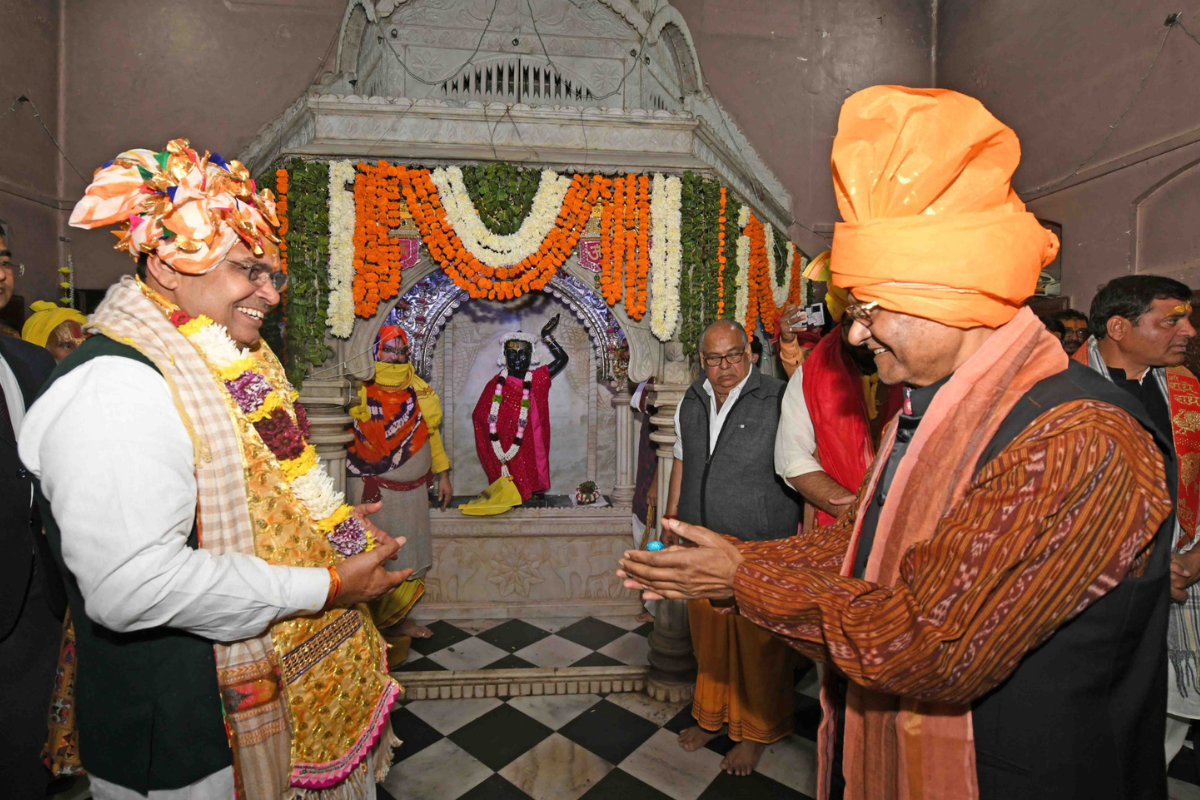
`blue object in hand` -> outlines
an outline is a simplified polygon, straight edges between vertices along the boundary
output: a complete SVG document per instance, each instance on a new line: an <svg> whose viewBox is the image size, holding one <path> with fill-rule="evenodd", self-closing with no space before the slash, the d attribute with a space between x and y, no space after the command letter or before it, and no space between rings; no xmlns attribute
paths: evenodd
<svg viewBox="0 0 1200 800"><path fill-rule="evenodd" d="M666 548L662 541L656 540L652 541L648 542L645 549L648 551L660 551Z"/></svg>

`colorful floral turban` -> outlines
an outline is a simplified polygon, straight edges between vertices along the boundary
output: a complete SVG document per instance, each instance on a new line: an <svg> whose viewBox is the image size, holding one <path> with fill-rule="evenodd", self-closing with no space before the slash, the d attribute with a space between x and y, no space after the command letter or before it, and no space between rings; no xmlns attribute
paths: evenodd
<svg viewBox="0 0 1200 800"><path fill-rule="evenodd" d="M263 254L263 238L278 244L278 222L273 194L265 189L258 193L247 169L239 161L226 161L216 154L199 155L184 138L169 141L166 150L158 153L142 149L126 151L96 171L92 182L70 216L71 226L88 229L120 223L120 230L114 232L120 239L115 249L128 251L135 259L142 253L155 253L176 271L196 275L206 273L220 263L240 238L257 255Z"/></svg>
<svg viewBox="0 0 1200 800"><path fill-rule="evenodd" d="M850 301L848 290L836 286L832 283L831 262L831 250L826 250L815 257L803 271L803 277L811 281L825 282L827 289L825 297L825 303L829 311L831 320L835 324L839 323Z"/></svg>
<svg viewBox="0 0 1200 800"><path fill-rule="evenodd" d="M1060 246L1056 237L1037 222L1009 185L1020 159L1017 135L972 98L949 90L875 86L851 95L842 107L832 153L833 181L843 221L835 226L831 267L833 285L852 291L859 301L877 301L883 308L960 328L1001 326L1016 314L1022 301L1034 293L1039 271L1053 260Z"/></svg>

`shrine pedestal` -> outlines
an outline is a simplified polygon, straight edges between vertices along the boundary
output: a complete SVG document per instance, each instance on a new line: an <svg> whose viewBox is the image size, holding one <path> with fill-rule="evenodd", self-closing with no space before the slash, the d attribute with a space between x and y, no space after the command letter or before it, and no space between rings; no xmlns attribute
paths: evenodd
<svg viewBox="0 0 1200 800"><path fill-rule="evenodd" d="M426 594L412 614L418 620L609 616L636 615L643 610L637 594L623 588L615 573L621 555L633 546L629 509L607 508L518 508L493 517L468 517L457 510L432 509L433 566L426 576Z"/></svg>

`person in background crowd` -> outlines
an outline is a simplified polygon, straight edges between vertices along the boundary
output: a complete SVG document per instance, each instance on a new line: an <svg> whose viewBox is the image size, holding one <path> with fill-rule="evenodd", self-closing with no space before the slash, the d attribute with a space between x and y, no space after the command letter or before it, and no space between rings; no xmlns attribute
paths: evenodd
<svg viewBox="0 0 1200 800"><path fill-rule="evenodd" d="M657 412L657 408L649 403L649 396L653 390L653 377L637 385L629 403L641 422L636 461L635 487L632 502L633 544L635 548L645 548L654 530L658 504L658 465L657 444L650 439L655 427L651 419ZM644 611L636 617L639 623L652 622L656 604L652 602L646 602Z"/></svg>
<svg viewBox="0 0 1200 800"><path fill-rule="evenodd" d="M1069 358L1023 301L1059 248L1057 238L1038 223L1009 186L1021 152L1016 135L973 99L950 90L878 86L853 94L843 105L832 150L833 182L843 220L834 227L832 282L852 292L850 343L872 350L883 382L907 385L904 411L890 424L854 508L829 528L778 542L737 542L675 519L663 526L699 546L625 554L619 573L649 598L707 598L785 638L803 653L835 667L825 670L817 798L934 800L1160 800L1167 795L1164 757L1167 607L1176 461L1139 402Z"/></svg>
<svg viewBox="0 0 1200 800"><path fill-rule="evenodd" d="M1091 340L1074 354L1075 360L1088 365L1140 401L1162 436L1172 444L1179 467L1171 579L1172 602L1167 640L1169 677L1167 698L1166 757L1168 765L1182 747L1190 724L1200 718L1200 583L1200 548L1195 547L1200 503L1200 382L1183 364L1189 341L1197 334L1190 322L1192 290L1186 285L1170 278L1148 275L1128 275L1113 280L1101 288L1091 303Z"/></svg>
<svg viewBox="0 0 1200 800"><path fill-rule="evenodd" d="M137 275L121 278L88 321L89 339L60 364L25 420L19 454L39 482L38 500L55 560L64 567L76 639L75 714L79 755L95 800L233 798L277 800L302 786L334 788L346 800L374 797L373 779L391 767L393 741L387 717L401 689L386 671L385 644L361 608L408 578L382 566L401 545L364 519L379 506L346 506L308 440L308 421L278 361L260 339L260 328L286 285L277 244L279 223L270 191L257 192L246 168L176 139L163 152L130 149L99 170L70 217L74 227L120 226L120 247L138 260Z"/></svg>
<svg viewBox="0 0 1200 800"><path fill-rule="evenodd" d="M903 406L903 389L881 385L872 353L865 346L852 346L847 342L852 319L843 313L846 305L830 293L826 301L836 327L823 337L803 362L792 367L794 358L783 362L790 375L775 443L775 471L806 500L805 531L831 524L851 504L873 458L884 426ZM830 278L826 265L819 279L828 282Z"/></svg>
<svg viewBox="0 0 1200 800"><path fill-rule="evenodd" d="M0 336L0 707L3 711L0 731L0 794L14 798L41 798L50 776L40 756L47 739L47 712L52 691L66 603L61 581L33 505L32 479L19 459L17 446L26 413L54 368L54 360L46 350L11 336ZM0 219L0 309L10 301L15 287L11 228Z"/></svg>
<svg viewBox="0 0 1200 800"><path fill-rule="evenodd" d="M1088 316L1079 311L1072 309L1066 309L1053 315L1049 320L1059 323L1064 330L1061 337L1062 345L1068 356L1073 356L1087 340L1089 335L1089 323Z"/></svg>
<svg viewBox="0 0 1200 800"><path fill-rule="evenodd" d="M1062 323L1056 319L1051 318L1044 320L1045 328L1061 342L1062 341L1066 330Z"/></svg>
<svg viewBox="0 0 1200 800"><path fill-rule="evenodd" d="M35 301L30 308L34 312L26 321L21 332L21 337L26 341L49 350L56 362L60 362L84 341L83 327L86 322L86 317L75 309L44 301Z"/></svg>
<svg viewBox="0 0 1200 800"><path fill-rule="evenodd" d="M706 377L693 383L676 410L674 455L667 514L750 542L795 535L802 514L799 503L773 471L773 454L783 383L751 367L747 334L737 322L717 321L704 330L699 347ZM699 667L692 713L699 725L683 731L678 740L685 750L695 751L724 732L737 744L720 765L730 774L750 775L766 745L788 736L794 728L793 701L796 654L785 643L746 619L717 613L706 600L697 600L688 607L693 644Z"/></svg>
<svg viewBox="0 0 1200 800"><path fill-rule="evenodd" d="M750 362L752 366L761 368L760 364L763 354L763 345L757 336L750 336Z"/></svg>
<svg viewBox="0 0 1200 800"><path fill-rule="evenodd" d="M404 530L407 544L400 556L385 566L391 571L411 569L412 577L392 592L371 604L372 619L389 644L389 666L395 668L407 659L412 638L430 638L433 631L409 618L411 610L425 593L425 577L433 562L428 487L436 478L439 504L444 512L453 495L449 460L441 436L442 408L436 392L414 371L408 335L400 326L383 325L376 344L374 377L359 388L359 403L350 410L355 438L347 453L347 494L351 503L383 503L374 520L392 530Z"/></svg>

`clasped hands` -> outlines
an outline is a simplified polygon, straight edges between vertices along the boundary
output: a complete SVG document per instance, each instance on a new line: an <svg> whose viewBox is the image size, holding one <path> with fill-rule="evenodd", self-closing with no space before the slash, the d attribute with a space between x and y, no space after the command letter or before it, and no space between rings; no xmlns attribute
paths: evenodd
<svg viewBox="0 0 1200 800"><path fill-rule="evenodd" d="M410 578L413 570L409 569L393 572L386 569L385 562L396 558L398 552L407 540L403 537L392 537L369 521L368 517L382 508L381 502L355 506L352 513L362 521L375 542L375 546L370 550L347 558L335 566L341 582L341 589L331 605L339 607L348 607L373 600L389 592Z"/></svg>
<svg viewBox="0 0 1200 800"><path fill-rule="evenodd" d="M623 579L625 588L641 590L645 600L672 599L700 599L723 600L734 597L734 578L744 558L738 548L727 539L706 528L685 523L675 519L663 519L661 523L665 539L686 543L672 544L662 551L629 550L624 553L617 575Z"/></svg>

